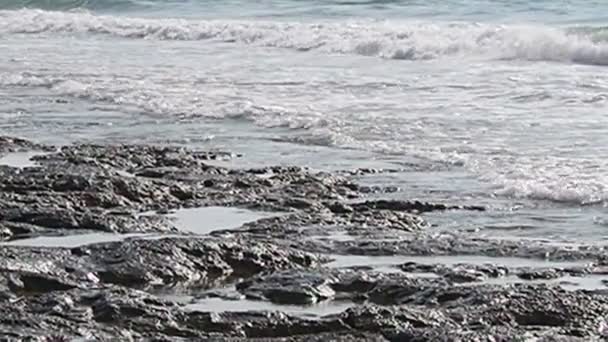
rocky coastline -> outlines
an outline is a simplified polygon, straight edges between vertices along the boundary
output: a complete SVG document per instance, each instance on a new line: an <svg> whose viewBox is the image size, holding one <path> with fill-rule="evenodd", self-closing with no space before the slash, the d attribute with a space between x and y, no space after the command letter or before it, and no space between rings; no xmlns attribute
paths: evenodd
<svg viewBox="0 0 608 342"><path fill-rule="evenodd" d="M608 285L608 254L602 245L569 246L538 242L478 238L464 234L440 234L430 231L424 213L439 211L485 211L484 206L419 202L406 199L383 198L383 193L394 190L361 186L356 179L367 174L396 171L360 169L331 174L298 167L271 166L253 169L222 166L218 161L241 157L229 152L198 151L176 146L74 144L66 146L47 146L14 137L0 137L0 157L23 154L36 165L0 165L0 341L484 341L603 341L608 339ZM234 227L211 227L204 233L179 228L171 214L190 208L233 208L265 216ZM81 236L80 244L52 246L34 242L40 237L63 238ZM204 211L194 224L203 228L210 224ZM87 233L102 236L101 241L86 241ZM597 287L571 286L596 281Z"/></svg>

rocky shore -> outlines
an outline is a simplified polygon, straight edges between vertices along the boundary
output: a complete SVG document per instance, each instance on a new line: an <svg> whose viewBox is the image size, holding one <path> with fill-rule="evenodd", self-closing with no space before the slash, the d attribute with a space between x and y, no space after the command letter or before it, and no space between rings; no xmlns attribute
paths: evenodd
<svg viewBox="0 0 608 342"><path fill-rule="evenodd" d="M608 339L608 266L608 254L602 245L558 245L537 241L486 239L459 233L439 233L430 229L424 214L437 211L485 211L484 207L409 201L405 190L401 200L389 199L382 195L395 189L362 187L356 180L362 176L396 170L351 170L331 174L298 167L272 167L251 169L222 166L221 160L240 157L227 152L203 152L179 147L131 145L89 145L45 146L17 138L0 137L0 157L26 155L36 165L0 164L0 341L20 341L361 341L602 341ZM188 208L235 208L264 216L236 227L211 226L210 211L201 211L191 230L179 226L172 215ZM48 246L39 237L82 238L77 244ZM91 234L102 240L86 241Z"/></svg>

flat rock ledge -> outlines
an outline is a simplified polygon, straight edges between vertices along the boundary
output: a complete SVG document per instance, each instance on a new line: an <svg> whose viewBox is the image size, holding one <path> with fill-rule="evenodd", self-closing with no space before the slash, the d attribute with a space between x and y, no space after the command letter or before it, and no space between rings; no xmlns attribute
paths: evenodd
<svg viewBox="0 0 608 342"><path fill-rule="evenodd" d="M411 201L398 189L377 186L378 191L358 185L355 178L385 172L381 170L344 171L331 174L298 167L272 166L254 169L220 167L215 161L242 157L232 153L196 151L181 147L132 145L95 145L45 146L14 137L0 137L0 156L17 152L40 151L35 166L0 165L0 341L604 341L608 339L608 288L568 290L558 279L602 280L608 272L608 255L601 245L575 249L541 243L491 240L459 233L432 233L424 213L449 210L484 211L482 206ZM269 217L204 235L182 232L166 214L179 209L211 206L235 207L267 213ZM11 243L38 237L92 233L132 234L121 239L69 247L18 246ZM410 261L408 257L464 256L495 258L496 263L434 262ZM392 260L390 273L371 262L365 265L339 264L350 258L386 258ZM502 257L538 260L548 257L554 264L522 267L499 263ZM382 189L390 189L391 199L381 199Z"/></svg>

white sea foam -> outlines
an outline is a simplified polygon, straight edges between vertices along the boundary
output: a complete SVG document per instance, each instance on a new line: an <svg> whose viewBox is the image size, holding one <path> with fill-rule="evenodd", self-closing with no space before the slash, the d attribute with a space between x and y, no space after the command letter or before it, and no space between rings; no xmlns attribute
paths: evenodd
<svg viewBox="0 0 608 342"><path fill-rule="evenodd" d="M471 162L466 165L474 165L473 170L482 175L482 179L493 185L495 194L521 199L527 198L537 200L542 200L566 204L589 205L599 205L608 203L608 175L602 172L590 171L586 166L591 163L598 166L595 170L604 169L608 164L601 166L597 163L604 163L597 159L592 160L584 158L560 158L548 156L540 158L533 158L521 156L517 158L500 158L494 163L486 162Z"/></svg>
<svg viewBox="0 0 608 342"><path fill-rule="evenodd" d="M421 158L425 163L465 169L494 187L487 193L516 198L529 198L572 204L608 203L606 132L607 123L603 110L608 84L601 67L570 68L555 64L539 67L531 63L506 63L498 60L534 60L607 65L607 42L594 30L564 30L542 26L502 26L479 24L434 24L427 22L375 22L307 23L142 19L75 13L22 10L0 12L0 33L10 42L25 42L9 45L7 64L0 64L0 87L8 94L0 99L0 114L17 117L23 109L36 114L39 110L65 112L57 98L78 99L122 113L133 112L165 118L200 117L245 120L264 128L263 139L313 146L325 146L378 152L384 156ZM452 59L452 63L397 63L370 58L361 60L358 55L399 59L422 60L438 58ZM177 48L175 55L159 51L150 59L146 48L165 45ZM79 36L68 53L54 47L66 41L63 36ZM362 64L366 72L339 69L341 62ZM319 54L347 54L324 62ZM288 49L242 49L242 45L284 48ZM190 42L149 42L140 40L186 40ZM315 58L308 58L307 50L315 50ZM222 60L211 56L221 49ZM475 59L461 64L461 56ZM107 36L128 38L116 42ZM49 35L49 44L38 47ZM235 45L209 44L220 41Z"/></svg>
<svg viewBox="0 0 608 342"><path fill-rule="evenodd" d="M0 11L0 34L41 34L45 33L78 34L100 34L133 39L186 40L205 40L308 51L312 50L329 53L353 54L403 60L424 60L450 56L479 55L502 59L517 59L537 61L551 61L598 65L608 65L608 44L596 31L566 30L544 26L502 26L470 23L390 22L385 21L333 22L306 23L300 22L277 22L221 20L150 19L93 15L87 12L54 12L26 9L14 11Z"/></svg>
<svg viewBox="0 0 608 342"><path fill-rule="evenodd" d="M555 202L587 205L603 203L608 200L608 189L605 184L595 182L591 183L566 184L562 181L557 181L549 182L543 179L534 179L530 180L512 180L504 181L502 188L497 191L497 194L510 196L518 198L528 198L540 200L547 200Z"/></svg>
<svg viewBox="0 0 608 342"><path fill-rule="evenodd" d="M198 96L190 93L188 82L173 93L163 92L164 88L157 90L151 85L134 82L118 84L110 79L104 82L96 82L51 76L46 77L23 74L0 73L0 86L46 87L54 94L118 105L124 110L132 108L137 111L164 117L181 113L191 116L198 114L212 118L225 118L250 121L261 127L280 130L276 133L270 133L274 141L316 146L324 146L372 151L397 156L409 156L428 161L467 169L487 184L492 185L491 192L497 195L521 199L530 199L580 205L595 205L608 203L608 178L603 170L608 167L608 163L600 159L562 158L513 156L508 149L513 147L506 146L489 161L485 145L442 146L433 141L432 136L447 138L441 131L433 131L433 122L424 125L405 121L398 127L386 127L383 122L390 117L382 117L365 121L365 111L358 116L353 113L328 113L305 105L279 105L266 101L215 101L202 97L197 102L191 99ZM366 139L363 135L374 131L385 132L384 139ZM404 142L408 132L417 138L411 143ZM356 122L366 122L361 126Z"/></svg>

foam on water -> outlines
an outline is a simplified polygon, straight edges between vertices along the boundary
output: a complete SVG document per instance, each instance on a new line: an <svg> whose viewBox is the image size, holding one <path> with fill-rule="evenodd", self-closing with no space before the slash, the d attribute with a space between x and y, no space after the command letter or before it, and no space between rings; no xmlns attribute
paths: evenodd
<svg viewBox="0 0 608 342"><path fill-rule="evenodd" d="M484 165L484 161L475 163L476 170L483 173L482 179L494 185L494 194L521 199L525 198L549 201L565 204L588 205L603 205L608 203L608 174L600 171L605 167L599 160L579 157L575 159L547 156L540 158L531 158L522 156L516 160L509 158ZM508 165L509 160L516 164Z"/></svg>
<svg viewBox="0 0 608 342"><path fill-rule="evenodd" d="M354 54L401 60L425 60L443 57L483 56L487 58L516 59L535 61L550 61L597 65L608 65L608 43L595 34L591 35L582 30L570 31L544 26L500 26L487 24L373 21L332 23L328 22L310 23L219 20L155 19L103 16L82 12L48 12L40 10L19 10L15 11L0 11L0 34L35 34L50 33L73 34L100 34L133 39L188 40L210 40L220 42L293 49L304 52L313 50L328 53Z"/></svg>
<svg viewBox="0 0 608 342"><path fill-rule="evenodd" d="M275 102L263 100L260 104L256 93L277 88L265 86L252 90L248 87L243 87L239 97L235 97L228 87L216 92L213 99L204 93L215 84L203 85L185 76L175 75L181 82L164 85L128 79L121 80L108 76L90 78L56 75L35 75L28 73L0 72L0 84L9 87L40 87L54 95L67 96L93 102L121 106L123 111L133 111L163 116L190 116L249 121L269 130L286 130L268 137L274 142L303 145L338 147L347 150L367 150L395 156L409 156L424 161L456 167L464 167L490 186L483 190L489 194L520 199L543 200L568 204L605 204L608 198L608 174L603 171L608 165L605 160L598 158L605 147L601 142L603 117L597 116L597 129L585 128L590 134L585 140L598 142L596 147L589 148L582 154L583 149L575 146L564 152L556 151L556 147L578 137L566 138L566 134L581 134L574 130L558 136L548 134L549 130L525 126L525 122L516 122L507 130L502 130L500 123L484 123L483 130L470 127L451 118L411 119L395 110L369 119L365 106L351 103L341 94L331 94L331 85L306 83L293 89L287 89L275 94L301 92L302 96L293 98L306 102L311 88L327 89L326 98L310 106L294 102L283 102L278 95ZM521 139L513 139L510 131L527 130L524 145L537 147L536 155L517 154L517 144L522 144ZM568 130L567 118L550 119L560 125L553 130ZM328 116L321 107L336 106ZM248 99L241 94L250 90L255 97ZM476 144L460 143L458 135ZM582 117L578 120L593 121L594 115L589 113L589 118ZM402 110L407 112L409 105L405 103ZM534 136L544 138L534 143ZM501 145L494 147L498 138ZM344 104L344 109L335 105Z"/></svg>
<svg viewBox="0 0 608 342"><path fill-rule="evenodd" d="M497 194L521 198L528 198L540 200L547 200L562 203L580 204L584 205L595 204L602 204L608 201L608 188L605 184L598 181L578 182L567 184L563 179L559 180L548 179L544 180L521 180L504 180L501 187L496 192Z"/></svg>
<svg viewBox="0 0 608 342"><path fill-rule="evenodd" d="M269 138L275 142L301 145L338 147L349 150L367 150L395 156L408 156L453 167L464 167L491 186L483 191L494 195L523 199L543 200L568 204L605 204L608 198L608 174L603 171L608 165L605 160L597 158L605 147L601 142L603 117L597 116L597 129L581 128L591 133L583 139L598 141L598 145L587 150L588 155L579 154L583 147L570 147L565 152L555 151L557 146L568 143L567 134L580 134L575 130L560 135L546 135L549 131L541 127L525 127L526 122L516 122L507 130L501 130L500 124L488 123L479 133L472 126L465 130L466 123L450 122L451 118L422 119L412 120L396 111L375 116L373 121L365 118L370 115L363 105L349 104L343 95L327 93L326 98L310 106L294 102L278 104L270 101L252 102L259 100L258 96L251 98L235 97L228 88L216 92L214 100L205 95L206 90L214 88L215 84L203 85L185 77L176 76L180 82L160 86L156 83L127 79L119 80L109 76L91 78L54 75L35 75L28 73L0 72L0 85L8 87L39 87L50 91L53 95L68 96L93 102L120 106L125 111L131 110L163 116L199 116L213 118L251 121L261 127L273 130L287 130L280 134L274 134ZM538 147L537 155L516 154L520 139L513 139L509 131L528 130L525 145ZM302 93L301 100L305 101L311 88L332 89L324 84L305 83L297 88L284 90L286 95L297 90ZM550 119L560 125L553 130L568 130L567 118ZM342 104L347 108L332 108L332 115L327 115L320 107ZM490 132L500 139L498 148L490 146L496 141L486 140ZM450 139L450 134L462 136L475 144L461 144L456 137ZM262 86L253 90L252 94L276 87ZM593 121L595 116L590 112L588 118L582 117L578 120ZM533 136L544 137L538 142L533 141ZM405 112L409 104L402 105ZM278 96L276 102L282 102Z"/></svg>

